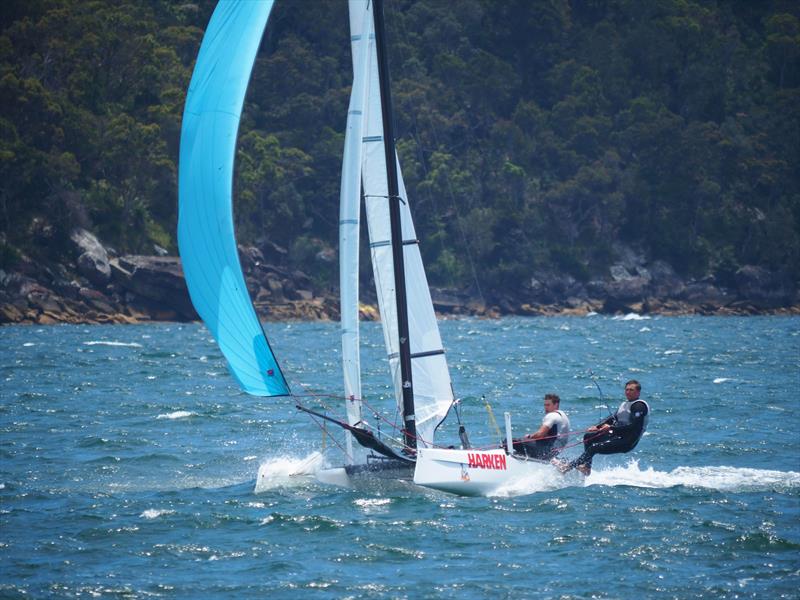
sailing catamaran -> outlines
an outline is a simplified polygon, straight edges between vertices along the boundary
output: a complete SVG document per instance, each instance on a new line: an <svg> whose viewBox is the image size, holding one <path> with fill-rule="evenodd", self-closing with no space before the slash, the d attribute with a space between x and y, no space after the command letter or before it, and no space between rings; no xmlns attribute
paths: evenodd
<svg viewBox="0 0 800 600"><path fill-rule="evenodd" d="M347 485L356 477L413 477L416 484L468 495L489 494L515 478L556 471L547 463L514 454L508 416L505 446L482 450L470 449L464 435L460 448L435 446L435 432L456 402L396 151L382 0L349 0L352 57L354 74L347 121L340 194L340 269L341 325L346 421L339 421L298 403L298 408L346 429L346 465L317 471L320 481ZM204 37L187 96L181 139L179 183L179 246L191 300L225 355L232 373L246 393L264 396L292 395L249 298L236 249L233 227L231 195L236 136L247 84L273 0L219 2ZM400 441L383 439L365 415L362 399L359 348L358 292L360 209L365 204L373 269L393 389L402 424Z"/></svg>

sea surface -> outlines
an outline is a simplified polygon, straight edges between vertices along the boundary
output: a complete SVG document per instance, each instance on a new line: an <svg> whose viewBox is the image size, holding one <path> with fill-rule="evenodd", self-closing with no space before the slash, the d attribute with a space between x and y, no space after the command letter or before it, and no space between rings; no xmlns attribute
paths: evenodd
<svg viewBox="0 0 800 600"><path fill-rule="evenodd" d="M517 434L539 427L544 392L558 392L575 430L587 427L617 408L626 379L638 378L652 410L648 431L632 454L596 457L593 474L519 483L493 497L464 498L393 482L350 489L327 486L295 473L320 452L329 465L341 464L341 435L327 436L315 422L294 408L295 398L252 398L239 392L207 330L201 325L160 324L129 326L10 326L0 328L0 597L169 598L798 598L800 586L800 319L791 317L522 318L448 320L441 324L456 392L473 445L497 441L482 396L499 421L509 411ZM338 323L270 323L265 325L294 392L304 404L343 414ZM370 406L394 419L379 323L363 324L365 394ZM456 442L455 419L443 425L436 442ZM275 476L255 484L260 466Z"/></svg>

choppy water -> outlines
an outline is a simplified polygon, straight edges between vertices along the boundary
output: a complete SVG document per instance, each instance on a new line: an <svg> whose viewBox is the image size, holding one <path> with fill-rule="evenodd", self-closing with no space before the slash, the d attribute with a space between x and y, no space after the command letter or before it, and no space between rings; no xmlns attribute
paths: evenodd
<svg viewBox="0 0 800 600"><path fill-rule="evenodd" d="M456 390L474 443L494 439L480 397L484 393L498 416L509 410L519 431L539 425L543 393L558 392L575 428L590 425L621 400L622 382L637 377L653 410L648 432L632 455L597 457L591 478L525 483L494 498L461 498L399 484L361 489L337 489L295 477L278 477L257 494L253 487L260 464L287 475L321 445L321 431L288 400L245 397L237 390L206 330L195 325L3 327L0 335L0 597L104 597L517 598L799 598L800 581L800 319L776 317L615 319L598 317L446 321L442 326ZM296 393L340 392L338 323L268 324L267 328ZM388 391L379 326L365 325L366 394L378 406ZM329 445L325 457L337 464L337 447ZM589 375L595 372L602 396Z"/></svg>

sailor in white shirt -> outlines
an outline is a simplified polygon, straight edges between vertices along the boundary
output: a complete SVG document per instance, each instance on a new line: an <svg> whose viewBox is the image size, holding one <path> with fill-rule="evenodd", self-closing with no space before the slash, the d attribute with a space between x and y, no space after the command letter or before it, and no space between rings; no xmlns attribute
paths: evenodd
<svg viewBox="0 0 800 600"><path fill-rule="evenodd" d="M515 451L526 455L532 458L549 459L555 456L566 444L569 431L569 420L567 416L560 408L560 397L555 394L549 393L544 396L544 404L545 414L540 427L536 432L526 435L522 440L515 443Z"/></svg>

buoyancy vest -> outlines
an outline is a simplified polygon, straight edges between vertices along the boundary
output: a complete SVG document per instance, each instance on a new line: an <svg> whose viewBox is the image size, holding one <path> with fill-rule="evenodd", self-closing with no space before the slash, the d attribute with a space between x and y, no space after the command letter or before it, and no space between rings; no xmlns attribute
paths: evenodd
<svg viewBox="0 0 800 600"><path fill-rule="evenodd" d="M626 401L622 403L614 416L614 421L612 425L617 434L629 440L633 449L646 430L649 420L649 406L644 400L638 399L633 401Z"/></svg>
<svg viewBox="0 0 800 600"><path fill-rule="evenodd" d="M564 412L558 410L547 414L544 421L553 421L545 438L515 443L515 450L523 453L532 458L548 458L556 451L560 450L566 443L569 430L569 420Z"/></svg>
<svg viewBox="0 0 800 600"><path fill-rule="evenodd" d="M557 410L550 414L556 413L559 417L551 427L548 433L549 436L553 436L550 440L554 448L561 448L566 445L570 426L569 419L563 411Z"/></svg>

